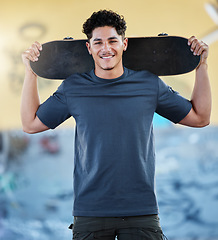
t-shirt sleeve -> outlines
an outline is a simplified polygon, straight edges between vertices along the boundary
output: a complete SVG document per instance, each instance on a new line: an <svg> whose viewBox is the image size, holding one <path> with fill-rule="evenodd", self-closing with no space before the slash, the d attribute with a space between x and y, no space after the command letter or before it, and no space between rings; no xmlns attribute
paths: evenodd
<svg viewBox="0 0 218 240"><path fill-rule="evenodd" d="M159 78L158 87L158 96L156 112L157 113L162 116L175 123L177 123L181 121L189 112L191 110L192 106L191 102L189 101L183 97L177 92L167 85L160 79Z"/></svg>
<svg viewBox="0 0 218 240"><path fill-rule="evenodd" d="M48 98L45 102L40 105L38 109L36 114L41 121L48 127L52 129L56 128L59 125L71 116L68 109L66 98L64 92L64 82L62 82L62 83L54 94Z"/></svg>

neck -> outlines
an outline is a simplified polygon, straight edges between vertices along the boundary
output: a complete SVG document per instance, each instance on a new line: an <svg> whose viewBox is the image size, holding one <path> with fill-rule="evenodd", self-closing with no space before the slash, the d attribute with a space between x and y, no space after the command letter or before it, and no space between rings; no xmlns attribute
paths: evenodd
<svg viewBox="0 0 218 240"><path fill-rule="evenodd" d="M99 72L95 70L95 75L100 78L107 79L114 79L119 77L123 75L124 71L122 68L122 71L114 73L116 72L109 70L104 70L104 71L103 73L99 73Z"/></svg>
<svg viewBox="0 0 218 240"><path fill-rule="evenodd" d="M105 70L107 69L102 69L97 66L95 66L95 75L100 78L107 79L114 79L119 77L123 75L124 71L124 70L123 66L122 66L118 68L114 67L116 68Z"/></svg>

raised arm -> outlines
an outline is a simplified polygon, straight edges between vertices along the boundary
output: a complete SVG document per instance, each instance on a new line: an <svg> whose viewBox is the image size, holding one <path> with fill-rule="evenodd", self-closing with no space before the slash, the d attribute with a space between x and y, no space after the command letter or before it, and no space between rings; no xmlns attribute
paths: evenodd
<svg viewBox="0 0 218 240"><path fill-rule="evenodd" d="M188 115L182 120L181 119L180 124L189 126L194 127L203 127L209 125L210 121L211 107L212 102L211 97L211 92L209 78L207 69L208 69L207 61L209 49L207 45L204 42L200 41L193 36L189 39L188 43L194 55L201 55L201 60L199 65L196 70L195 83L191 99L192 104L192 108Z"/></svg>
<svg viewBox="0 0 218 240"><path fill-rule="evenodd" d="M23 132L24 131L28 133L35 133L44 131L50 129L42 123L36 115L37 110L40 104L40 102L37 85L37 76L32 70L30 66L30 60L33 61L37 61L40 54L40 50L42 50L42 47L40 43L36 42L35 42L31 47L22 54L22 59L25 66L25 75L22 92L21 101L21 119L23 128Z"/></svg>

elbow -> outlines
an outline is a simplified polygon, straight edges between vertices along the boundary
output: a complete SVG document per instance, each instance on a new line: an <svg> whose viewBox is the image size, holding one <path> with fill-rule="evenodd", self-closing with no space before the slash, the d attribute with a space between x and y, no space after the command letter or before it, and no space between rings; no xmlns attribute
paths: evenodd
<svg viewBox="0 0 218 240"><path fill-rule="evenodd" d="M32 134L36 133L33 129L23 126L23 132L30 134Z"/></svg>
<svg viewBox="0 0 218 240"><path fill-rule="evenodd" d="M208 119L203 119L200 121L199 122L197 126L197 127L202 128L207 126L210 125L210 118Z"/></svg>
<svg viewBox="0 0 218 240"><path fill-rule="evenodd" d="M33 134L45 131L49 129L49 128L40 121L36 121L38 120L34 121L30 123L22 123L22 128L24 132L29 134Z"/></svg>
<svg viewBox="0 0 218 240"><path fill-rule="evenodd" d="M179 122L180 124L185 125L190 127L201 128L208 126L210 123L210 113L202 114L198 114L193 110L195 109L191 109L191 110L185 118Z"/></svg>
<svg viewBox="0 0 218 240"><path fill-rule="evenodd" d="M32 127L34 126L22 125L23 129L22 127L23 131L24 132L30 134L34 134L40 131L37 131L37 130Z"/></svg>
<svg viewBox="0 0 218 240"><path fill-rule="evenodd" d="M29 120L25 118L23 118L21 119L22 127L23 132L30 134L38 133L37 132L37 125L35 119L33 120Z"/></svg>
<svg viewBox="0 0 218 240"><path fill-rule="evenodd" d="M205 127L210 125L210 121L206 121L208 122L204 122L202 125L202 127Z"/></svg>

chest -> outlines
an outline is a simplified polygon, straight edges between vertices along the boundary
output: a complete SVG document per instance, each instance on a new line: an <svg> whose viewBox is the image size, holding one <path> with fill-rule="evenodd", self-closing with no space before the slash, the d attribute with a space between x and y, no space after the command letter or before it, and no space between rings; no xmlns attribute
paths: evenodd
<svg viewBox="0 0 218 240"><path fill-rule="evenodd" d="M124 124L130 125L134 123L138 123L139 124L147 121L151 119L155 111L156 106L156 102L154 97L144 95L128 96L111 96L104 95L100 96L92 96L72 97L68 99L68 104L70 113L75 119L77 124L84 124L88 126L95 127L113 124L114 123L121 126Z"/></svg>

